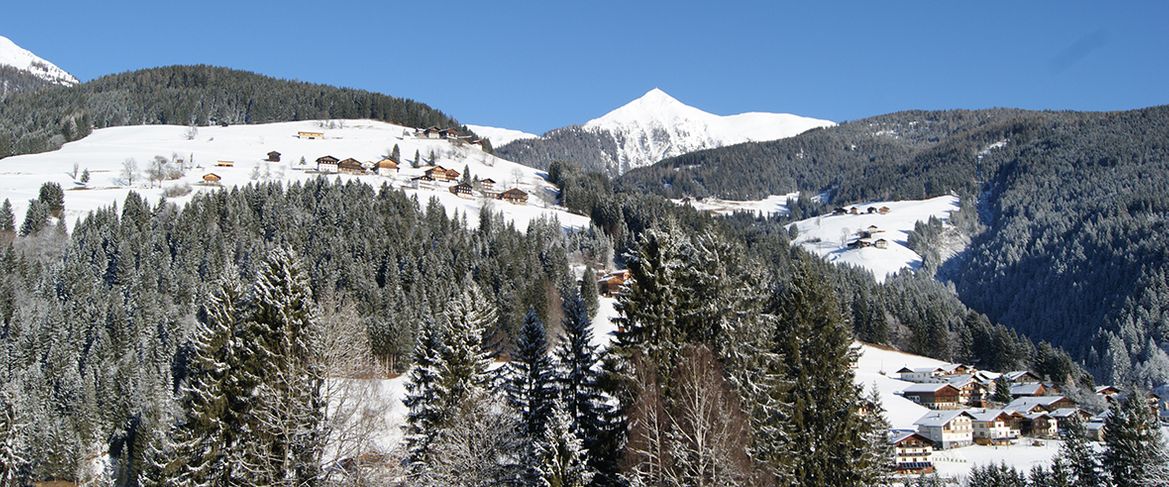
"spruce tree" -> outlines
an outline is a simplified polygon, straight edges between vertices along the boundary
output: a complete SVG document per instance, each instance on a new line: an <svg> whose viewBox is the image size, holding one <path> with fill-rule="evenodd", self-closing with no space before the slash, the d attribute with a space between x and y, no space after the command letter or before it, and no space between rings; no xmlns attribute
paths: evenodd
<svg viewBox="0 0 1169 487"><path fill-rule="evenodd" d="M580 439L574 431L572 418L558 406L554 406L551 411L550 419L543 434L539 456L541 462L540 469L544 485L552 487L582 487L590 485L595 475L594 469L587 464L588 453Z"/></svg>
<svg viewBox="0 0 1169 487"><path fill-rule="evenodd" d="M48 226L50 216L50 211L47 205L38 199L29 200L29 206L26 212L25 219L20 229L20 236L27 236L35 234Z"/></svg>
<svg viewBox="0 0 1169 487"><path fill-rule="evenodd" d="M556 363L562 411L571 418L574 433L581 439L589 454L587 462L604 476L610 476L616 472L616 453L605 445L611 445L607 437L611 432L608 427L613 419L606 397L598 387L599 376L598 359L592 340L592 325L579 292L566 297L564 305L563 334L554 352Z"/></svg>
<svg viewBox="0 0 1169 487"><path fill-rule="evenodd" d="M422 162L420 158L420 154L419 150L416 150L416 151L413 158L411 162L413 168L418 168L422 167Z"/></svg>
<svg viewBox="0 0 1169 487"><path fill-rule="evenodd" d="M4 390L0 392L0 487L15 487L21 484L21 477L27 462L22 452L22 426L15 402L9 391Z"/></svg>
<svg viewBox="0 0 1169 487"><path fill-rule="evenodd" d="M400 150L398 144L395 144L392 149L390 153L390 158L397 162L401 162Z"/></svg>
<svg viewBox="0 0 1169 487"><path fill-rule="evenodd" d="M790 425L791 441L804 452L794 458L793 473L796 478L811 485L863 485L868 480L858 461L865 451L864 423L855 411L861 392L853 382L852 366L857 354L851 347L852 339L833 293L815 272L810 262L798 261L795 266L791 282L777 296L776 314L779 318L778 336L779 348L785 359L786 375L793 380L786 398L792 407Z"/></svg>
<svg viewBox="0 0 1169 487"><path fill-rule="evenodd" d="M203 319L192 338L193 352L183 390L182 409L185 416L174 432L174 450L167 463L161 471L183 485L221 485L230 483L233 477L240 474L232 470L239 460L236 445L237 435L243 425L242 410L234 408L231 402L247 391L233 390L235 383L233 375L237 370L234 335L243 303L243 289L230 268L206 303Z"/></svg>
<svg viewBox="0 0 1169 487"><path fill-rule="evenodd" d="M490 377L488 368L492 360L490 354L483 346L484 333L487 328L495 325L497 317L495 308L485 297L476 284L468 282L466 289L451 304L446 313L445 346L443 350L440 373L440 380L444 396L441 396L440 403L446 412L454 411L460 403L476 393L489 387Z"/></svg>
<svg viewBox="0 0 1169 487"><path fill-rule="evenodd" d="M1066 424L1063 434L1064 441L1057 458L1066 461L1066 465L1060 465L1061 468L1066 468L1067 474L1075 485L1085 487L1096 487L1106 485L1099 456L1088 438L1082 420L1077 416L1072 416Z"/></svg>
<svg viewBox="0 0 1169 487"><path fill-rule="evenodd" d="M514 353L506 367L503 387L509 403L517 412L519 416L521 438L527 449L525 453L532 460L529 464L535 466L540 452L556 395L554 370L549 356L544 326L534 310L529 309L519 333Z"/></svg>
<svg viewBox="0 0 1169 487"><path fill-rule="evenodd" d="M407 393L403 401L408 410L406 418L405 434L406 454L405 462L408 472L412 478L418 478L426 472L430 460L431 448L441 425L442 416L439 401L445 394L441 381L442 359L445 340L440 326L431 319L425 319L421 325L413 355L414 364L407 376L406 389Z"/></svg>
<svg viewBox="0 0 1169 487"><path fill-rule="evenodd" d="M994 390L992 396L992 401L1001 405L1005 405L1013 401L1010 389L1010 384L1004 376L1000 376L994 380Z"/></svg>
<svg viewBox="0 0 1169 487"><path fill-rule="evenodd" d="M863 441L863 450L857 463L858 474L863 484L869 486L879 486L890 485L892 480L889 471L889 466L894 456L894 449L888 440L888 436L890 427L880 395L876 384L874 383L868 395L864 398L863 405L867 410L862 419L861 430Z"/></svg>
<svg viewBox="0 0 1169 487"><path fill-rule="evenodd" d="M1134 389L1123 399L1113 405L1104 425L1104 449L1102 459L1103 468L1108 472L1112 485L1119 487L1141 487L1157 485L1169 485L1169 458L1159 424L1148 402L1144 391Z"/></svg>
<svg viewBox="0 0 1169 487"><path fill-rule="evenodd" d="M56 183L49 182L44 184L40 187L38 199L47 206L50 215L56 218L63 218L64 214L64 192L60 185Z"/></svg>
<svg viewBox="0 0 1169 487"><path fill-rule="evenodd" d="M15 220L11 202L6 198L0 205L0 245L4 245L12 242L16 235Z"/></svg>
<svg viewBox="0 0 1169 487"><path fill-rule="evenodd" d="M591 265L587 265L582 272L580 286L580 293L585 304L586 309L590 318L596 316L599 306L599 297L596 279L596 274Z"/></svg>

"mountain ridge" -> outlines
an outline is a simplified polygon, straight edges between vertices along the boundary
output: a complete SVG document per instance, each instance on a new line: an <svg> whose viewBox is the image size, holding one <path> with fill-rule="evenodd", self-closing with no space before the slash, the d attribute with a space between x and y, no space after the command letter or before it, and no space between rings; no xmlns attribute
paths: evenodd
<svg viewBox="0 0 1169 487"><path fill-rule="evenodd" d="M78 79L63 69L20 46L7 37L0 35L0 66L10 66L18 70L27 72L51 84L65 86L72 86L79 83Z"/></svg>

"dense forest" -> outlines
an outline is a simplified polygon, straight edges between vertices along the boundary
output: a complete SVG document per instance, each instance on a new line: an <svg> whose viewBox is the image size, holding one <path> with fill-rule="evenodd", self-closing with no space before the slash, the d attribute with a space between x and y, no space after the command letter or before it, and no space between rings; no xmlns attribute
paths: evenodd
<svg viewBox="0 0 1169 487"><path fill-rule="evenodd" d="M938 276L953 283L964 303L1032 338L1059 344L1090 365L1099 380L1150 386L1169 382L1169 336L1165 330L1167 248L1161 238L1168 213L1164 198L1169 160L1169 106L1114 113L1032 112L1013 110L905 112L856 121L778 141L747 144L687 154L624 175L613 183L617 191L733 198L753 198L796 191L829 196L815 204L807 197L801 215L824 211L832 206L892 199L914 199L953 193L961 196L977 221L967 226L972 244L938 270Z"/></svg>
<svg viewBox="0 0 1169 487"><path fill-rule="evenodd" d="M618 166L620 144L613 134L607 131L587 130L579 126L570 126L553 130L536 139L518 139L496 148L496 155L503 158L541 169L547 169L554 161L573 161L586 170L615 176L631 168Z"/></svg>
<svg viewBox="0 0 1169 487"><path fill-rule="evenodd" d="M201 65L153 68L106 76L72 87L53 86L9 96L0 107L0 157L53 150L65 143L86 136L92 129L116 126L150 124L202 125L213 124L248 124L303 120L338 119L373 119L414 127L438 126L447 127L460 125L453 118L422 103L366 91L278 79L244 71Z"/></svg>
<svg viewBox="0 0 1169 487"><path fill-rule="evenodd" d="M50 85L50 82L27 71L10 66L0 65L0 102L5 101L9 97L19 92L24 92L36 90Z"/></svg>
<svg viewBox="0 0 1169 487"><path fill-rule="evenodd" d="M16 225L7 206L0 207L5 267L15 271L0 277L3 405L13 416L0 422L0 465L21 480L89 480L140 486L178 477L191 484L270 481L331 484L398 479L412 485L442 484L471 472L493 484L539 485L539 479L576 479L564 485L711 481L721 485L790 485L811 477L832 485L868 485L884 481L884 428L878 416L857 416L861 390L850 381L853 336L988 368L1030 367L1074 390L1092 383L1064 353L1046 344L1037 345L968 309L935 280L906 273L880 286L866 272L829 265L789 246L783 222L739 216L717 220L650 195L599 194L590 204L597 227L566 232L557 221L537 221L522 233L487 211L473 224L393 190L321 179L301 185L261 185L198 195L182 208L166 201L152 206L133 194L119 207L94 212L68 233L56 218L63 210L60 189L47 184L25 222ZM619 300L621 326L613 348L600 353L591 347L597 288L569 272L569 264L604 265L616 249L636 278ZM405 447L355 464L379 432L362 420L378 407L361 379L409 371ZM566 165L553 171L568 196L576 185L607 182ZM713 427L730 435L695 444L684 432ZM703 416L709 400L739 414ZM493 368L491 357L510 359L503 369Z"/></svg>

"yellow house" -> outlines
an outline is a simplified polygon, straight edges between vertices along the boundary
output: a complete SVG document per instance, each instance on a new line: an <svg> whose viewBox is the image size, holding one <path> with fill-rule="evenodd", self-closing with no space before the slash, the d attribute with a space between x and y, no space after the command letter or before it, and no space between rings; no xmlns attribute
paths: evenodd
<svg viewBox="0 0 1169 487"><path fill-rule="evenodd" d="M234 167L234 161L231 161L221 160L216 162L216 167Z"/></svg>
<svg viewBox="0 0 1169 487"><path fill-rule="evenodd" d="M324 136L323 132L299 131L298 130L297 137L303 139L323 139Z"/></svg>

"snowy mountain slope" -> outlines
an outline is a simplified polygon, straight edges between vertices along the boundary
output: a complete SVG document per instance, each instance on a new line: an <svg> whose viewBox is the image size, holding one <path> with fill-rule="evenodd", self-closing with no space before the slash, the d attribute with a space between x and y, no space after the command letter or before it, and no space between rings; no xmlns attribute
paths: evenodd
<svg viewBox="0 0 1169 487"><path fill-rule="evenodd" d="M650 165L662 159L694 151L753 141L765 141L791 137L813 128L833 126L834 122L789 114L754 112L725 116L712 114L684 104L656 87L637 99L578 127L567 127L551 131L539 139L521 140L504 148L501 153L519 162L537 167L545 167L554 159L572 160L615 175L634 168Z"/></svg>
<svg viewBox="0 0 1169 487"><path fill-rule="evenodd" d="M540 136L518 130L470 124L465 125L479 136L489 139L493 146L501 146L519 139L530 139L537 138Z"/></svg>
<svg viewBox="0 0 1169 487"><path fill-rule="evenodd" d="M689 205L698 211L719 215L727 215L739 212L750 212L762 216L786 215L788 211L786 204L788 200L798 198L799 192L795 192L785 195L772 195L759 200L725 200L717 198L685 199L670 200L679 205Z"/></svg>
<svg viewBox="0 0 1169 487"><path fill-rule="evenodd" d="M11 66L19 70L26 71L53 84L69 86L77 84L78 80L67 72L48 61L37 56L31 52L22 48L6 37L0 35L0 65Z"/></svg>
<svg viewBox="0 0 1169 487"><path fill-rule="evenodd" d="M188 183L194 191L209 191L217 188L200 184L205 173L220 175L224 188L259 181L301 181L319 176L298 166L302 157L313 170L315 159L324 155L376 162L396 144L405 160L397 177L332 175L326 177L358 180L376 187L388 183L418 197L423 204L432 197L438 198L448 213L466 215L469 225L477 225L479 209L488 206L502 212L523 231L531 220L544 216L555 217L565 226L580 227L589 225L587 217L573 214L553 205L556 188L544 180L543 172L486 154L474 145L456 146L442 139L424 140L408 135L413 129L372 120L345 121L343 128L323 130L321 122L309 121L223 127L200 127L193 140L186 138L187 127L151 125L101 129L54 152L11 157L0 161L0 199L11 199L19 227L30 200L36 198L42 182L59 182L65 190L66 222L70 226L91 210L121 201L132 190L156 201L163 195L163 188ZM410 168L416 150L426 160L433 151L438 164L463 172L465 168L480 178L493 178L501 189L517 187L531 193L527 205L517 205L495 200L457 197L441 183L432 188L408 188L410 177L421 175L426 168ZM128 186L118 182L125 160L134 158L143 178L148 162L157 155L193 161L194 167L181 180L164 182L162 187L152 187L144 178ZM70 175L74 163L92 173L89 186L82 186ZM325 140L298 139L297 131L324 131ZM282 163L263 162L268 151L282 152ZM235 167L214 167L218 160L233 160ZM179 203L189 200L191 196L169 198Z"/></svg>
<svg viewBox="0 0 1169 487"><path fill-rule="evenodd" d="M891 275L905 268L915 269L921 266L921 256L907 247L908 232L912 231L916 222L928 220L931 215L948 222L950 213L958 210L958 198L954 196L943 196L924 200L911 201L877 202L857 206L861 214L823 215L792 223L798 230L798 237L792 241L792 245L799 245L831 262L852 264L870 270L879 282ZM848 247L846 243L858 239L857 233L866 229L873 224L882 232L875 234L874 239L886 239L889 248L882 249L872 247L855 249ZM869 214L864 211L870 207L879 208L883 206L890 208L889 214Z"/></svg>

